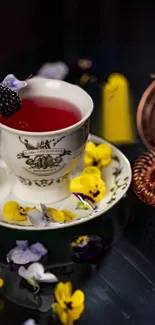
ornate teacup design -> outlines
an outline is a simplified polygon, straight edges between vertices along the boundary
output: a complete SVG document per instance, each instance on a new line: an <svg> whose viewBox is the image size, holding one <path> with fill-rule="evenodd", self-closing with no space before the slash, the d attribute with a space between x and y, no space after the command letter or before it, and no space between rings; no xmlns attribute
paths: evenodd
<svg viewBox="0 0 155 325"><path fill-rule="evenodd" d="M62 81L45 79L45 78L36 77L29 80L27 87L21 90L19 94L21 98L28 97L41 96L52 97L66 100L77 106L81 113L81 120L77 123L69 127L57 131L45 132L29 132L14 129L1 124L2 136L2 157L11 170L16 176L16 180L13 189L14 195L24 201L35 203L52 203L64 199L70 194L69 189L69 184L71 173L76 167L78 161L84 149L85 144L87 140L89 131L89 119L93 109L93 102L89 95L79 87Z"/></svg>

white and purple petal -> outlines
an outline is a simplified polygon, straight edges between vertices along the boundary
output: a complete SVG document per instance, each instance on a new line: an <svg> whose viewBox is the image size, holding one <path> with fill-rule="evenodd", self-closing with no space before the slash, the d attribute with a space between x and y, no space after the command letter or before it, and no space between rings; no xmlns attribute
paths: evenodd
<svg viewBox="0 0 155 325"><path fill-rule="evenodd" d="M40 275L38 274L36 270L32 270L28 268L27 270L24 266L21 266L18 271L18 274L23 278L26 280L30 279L34 279L38 281L40 279ZM38 263L33 263L36 264Z"/></svg>
<svg viewBox="0 0 155 325"><path fill-rule="evenodd" d="M69 71L69 69L67 65L63 62L58 62L54 63L45 63L39 70L37 74L42 77L48 78L51 79L55 79L64 80L67 75Z"/></svg>
<svg viewBox="0 0 155 325"><path fill-rule="evenodd" d="M11 263L9 262L13 261L13 263L18 264L25 264L29 263L29 254L27 254L27 250L25 251L21 248L17 247L13 249L7 254L6 258L8 263Z"/></svg>
<svg viewBox="0 0 155 325"><path fill-rule="evenodd" d="M14 248L7 254L6 258L8 263L9 263L12 261L16 264L23 265L32 262L38 262L43 256L47 254L47 249L45 249L43 245L39 243L34 244L30 246L28 246L28 242L24 241L18 241L17 244L18 246Z"/></svg>
<svg viewBox="0 0 155 325"><path fill-rule="evenodd" d="M46 283L54 283L58 281L58 279L54 274L50 273L45 273L45 271L43 265L39 263L33 263L26 269L25 267L21 266L18 271L19 275L25 279L34 279L39 283L43 282Z"/></svg>
<svg viewBox="0 0 155 325"><path fill-rule="evenodd" d="M28 216L29 220L33 226L38 227L43 227L47 226L47 222L44 217L44 214L40 211L36 209L32 209L34 210L30 210L28 213Z"/></svg>
<svg viewBox="0 0 155 325"><path fill-rule="evenodd" d="M13 261L13 263L17 264L22 265L26 264L32 261L38 261L40 259L37 255L33 253L28 249L24 250L17 247L13 249L7 254L7 262L9 262Z"/></svg>
<svg viewBox="0 0 155 325"><path fill-rule="evenodd" d="M23 88L27 86L27 82L25 81L18 80L13 74L10 74L6 76L2 82L1 85L3 85L13 90L14 91L18 91Z"/></svg>

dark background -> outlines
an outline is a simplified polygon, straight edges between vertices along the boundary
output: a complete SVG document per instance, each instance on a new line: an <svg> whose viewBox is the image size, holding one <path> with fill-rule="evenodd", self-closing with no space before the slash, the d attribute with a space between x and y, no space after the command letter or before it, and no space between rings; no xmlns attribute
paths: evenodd
<svg viewBox="0 0 155 325"><path fill-rule="evenodd" d="M0 59L0 76L1 80L7 73L14 73L20 78L25 78L37 71L44 62L62 60L72 67L72 61L81 56L88 56L93 58L96 64L96 72L100 81L105 80L110 73L116 71L120 72L126 75L130 82L135 95L138 99L150 80L149 75L155 71L155 50L154 41L155 19L155 2L150 0L144 1L132 0L128 1L120 0L98 0L94 1L80 0L59 0L55 1L31 0L1 0L0 5L0 21L1 27L0 38L1 42Z"/></svg>

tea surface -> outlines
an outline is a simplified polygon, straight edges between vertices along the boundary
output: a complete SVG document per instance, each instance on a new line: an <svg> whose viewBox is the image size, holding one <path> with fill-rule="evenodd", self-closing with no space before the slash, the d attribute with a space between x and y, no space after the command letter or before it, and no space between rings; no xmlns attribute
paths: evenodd
<svg viewBox="0 0 155 325"><path fill-rule="evenodd" d="M36 132L43 132L54 131L69 127L77 123L81 118L81 112L76 106L69 102L55 98L45 97L33 97L29 98L22 99L22 108L17 112L9 118L5 118L0 115L0 123L12 128L25 131Z"/></svg>

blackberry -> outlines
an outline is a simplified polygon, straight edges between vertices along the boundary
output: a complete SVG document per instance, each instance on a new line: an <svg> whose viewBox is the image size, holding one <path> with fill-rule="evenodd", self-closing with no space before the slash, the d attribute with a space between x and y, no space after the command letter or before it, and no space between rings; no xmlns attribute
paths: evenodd
<svg viewBox="0 0 155 325"><path fill-rule="evenodd" d="M3 117L7 118L9 117L16 112L21 108L21 101L18 94L14 91L7 87L2 85L0 85L0 113Z"/></svg>

